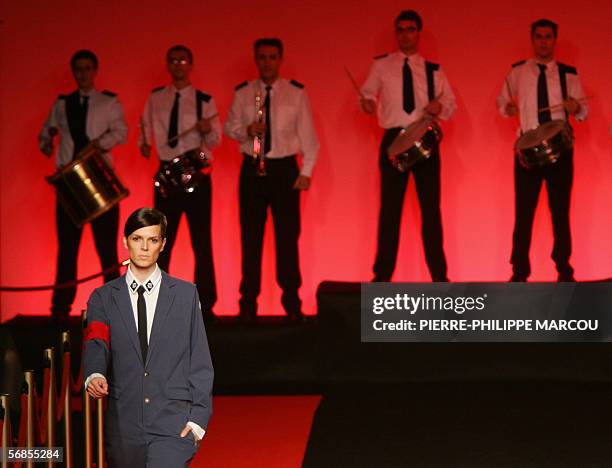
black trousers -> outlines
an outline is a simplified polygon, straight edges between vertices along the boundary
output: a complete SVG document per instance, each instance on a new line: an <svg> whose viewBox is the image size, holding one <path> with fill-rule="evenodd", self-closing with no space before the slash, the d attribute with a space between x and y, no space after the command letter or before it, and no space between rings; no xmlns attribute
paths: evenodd
<svg viewBox="0 0 612 468"><path fill-rule="evenodd" d="M554 244L551 256L555 263L558 272L562 275L573 275L573 269L569 262L572 250L569 214L571 191L573 176L573 149L561 154L557 162L546 167L528 170L522 167L516 158L514 171L515 191L515 223L513 237L513 246L511 260L514 274L520 277L527 278L531 272L529 254L534 216L542 184L544 181L547 187L549 207L552 217Z"/></svg>
<svg viewBox="0 0 612 468"><path fill-rule="evenodd" d="M440 207L440 165L439 148L435 149L429 159L416 164L411 170L403 173L394 168L388 158L387 149L401 129L395 128L385 131L380 147L380 154L379 165L381 176L381 203L379 216L377 253L373 270L376 278L381 281L390 281L395 268L398 250L402 209L410 171L414 177L422 221L422 236L427 264L433 281L447 281L447 265L443 248L443 238Z"/></svg>
<svg viewBox="0 0 612 468"><path fill-rule="evenodd" d="M211 225L211 206L212 202L211 189L211 180L209 175L198 174L199 180L197 188L192 192L188 193L182 189L175 189L169 190L166 197L161 196L158 190L155 190L154 199L154 207L163 212L167 218L166 245L158 260L159 267L168 273L172 249L176 239L178 227L182 214L186 213L195 261L194 281L197 288L204 316L210 314L217 298L215 275L212 248Z"/></svg>
<svg viewBox="0 0 612 468"><path fill-rule="evenodd" d="M75 225L57 199L56 204L56 224L58 243L57 270L55 283L59 284L76 280L78 253L83 230ZM103 269L108 268L118 263L117 248L117 238L119 219L119 206L115 206L91 222L96 250ZM52 298L52 313L54 317L62 318L69 313L76 294L76 286L72 287L54 290ZM104 281L107 282L118 277L120 272L115 271L104 275Z"/></svg>
<svg viewBox="0 0 612 468"><path fill-rule="evenodd" d="M256 166L252 157L245 155L240 174L239 192L242 256L242 272L240 310L243 315L255 315L257 307L256 301L261 289L261 263L264 231L268 207L271 208L276 244L276 265L277 281L282 290L282 305L289 315L301 312L301 301L297 292L302 283L299 265L298 242L300 231L300 191L292 188L299 174L299 170L295 156L291 156L280 159L266 159L267 176L256 176Z"/></svg>

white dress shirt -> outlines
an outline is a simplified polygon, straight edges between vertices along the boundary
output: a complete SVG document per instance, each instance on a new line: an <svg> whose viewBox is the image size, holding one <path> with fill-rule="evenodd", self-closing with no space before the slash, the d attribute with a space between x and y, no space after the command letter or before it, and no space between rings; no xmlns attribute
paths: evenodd
<svg viewBox="0 0 612 468"><path fill-rule="evenodd" d="M219 117L215 117L210 120L212 130L203 136L196 127L194 129L177 140L177 145L173 148L167 144L171 113L175 100L176 93L180 93L178 119L178 134L191 128L197 123L198 119L196 93L196 89L190 85L180 90L176 89L173 84L165 87L154 89L146 102L144 112L142 116L138 143L139 147L144 143L151 145L155 144L160 161L169 161L178 155L191 150L197 149L203 152L212 159L211 149L221 144L222 129ZM206 95L210 99L201 103L201 118L211 118L217 114L216 104L212 96Z"/></svg>
<svg viewBox="0 0 612 468"><path fill-rule="evenodd" d="M86 127L86 134L90 140L99 138L100 147L104 150L103 157L112 167L112 161L110 149L116 145L127 142L127 127L122 106L117 97L108 91L101 92L94 89L86 93L80 90L78 91L81 96L81 104L84 96L89 96ZM52 138L49 133L51 128L57 129L60 138L59 147L56 153L56 167L60 168L68 164L73 160L74 146L68 123L66 111L66 95L60 95L53 105L39 135L39 143L41 150L49 145Z"/></svg>
<svg viewBox="0 0 612 468"><path fill-rule="evenodd" d="M508 74L497 99L497 103L500 113L507 117L506 106L511 100L511 94L519 109L520 129L518 133L527 131L538 127L538 79L540 72L537 61L533 58L522 63L520 62L514 66ZM555 106L563 102L558 63L555 60L547 63L546 77L549 106ZM584 93L578 74L566 73L567 96L578 100L585 97ZM567 120L565 109L561 105L558 109L551 111L552 120ZM588 112L587 102L581 102L580 112L574 117L579 121L586 119Z"/></svg>
<svg viewBox="0 0 612 468"><path fill-rule="evenodd" d="M375 59L371 67L367 78L361 89L364 98L378 101L378 119L380 127L387 129L397 127L405 127L418 120L424 115L423 109L429 104L427 76L426 75L425 59L418 54L407 56L401 50ZM455 97L448 81L442 69L438 68L434 73L434 95L440 102L442 109L438 117L443 120L447 120L452 116L456 109ZM409 115L403 108L403 67L406 57L412 74L413 82L415 108Z"/></svg>
<svg viewBox="0 0 612 468"><path fill-rule="evenodd" d="M141 285L145 290L143 294L146 303L147 321L147 342L149 342L159 293L162 276L161 271L157 265L154 271L146 280L141 283L131 272L131 266L129 266L125 276L126 283L130 292L130 298L134 320L136 324L136 329L138 332L138 310L137 306L138 296L138 290ZM205 431L202 427L191 421L187 422L197 436L200 441L204 437ZM93 373L85 380L85 389L92 378L99 377L106 379L104 375L97 373Z"/></svg>
<svg viewBox="0 0 612 468"><path fill-rule="evenodd" d="M294 81L279 78L271 85L270 98L271 113L270 117L271 129L271 150L264 156L271 159L280 158L300 153L303 157L300 175L311 177L319 149L319 144L311 112L308 96L302 85ZM258 79L237 87L233 99L224 128L225 134L240 143L240 152L253 155L253 138L247 135L247 127L256 120L255 96L258 91L261 95L263 105L266 94L266 84Z"/></svg>

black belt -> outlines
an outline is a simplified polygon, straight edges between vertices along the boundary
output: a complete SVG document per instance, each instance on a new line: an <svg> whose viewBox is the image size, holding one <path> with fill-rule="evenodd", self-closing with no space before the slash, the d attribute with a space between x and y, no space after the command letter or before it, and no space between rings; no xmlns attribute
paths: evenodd
<svg viewBox="0 0 612 468"><path fill-rule="evenodd" d="M284 164L295 161L297 155L293 154L294 155L290 155L276 158L269 158L265 157L264 159L266 164L273 165L277 165ZM243 153L243 158L255 161L256 160L253 155L250 155L246 153Z"/></svg>

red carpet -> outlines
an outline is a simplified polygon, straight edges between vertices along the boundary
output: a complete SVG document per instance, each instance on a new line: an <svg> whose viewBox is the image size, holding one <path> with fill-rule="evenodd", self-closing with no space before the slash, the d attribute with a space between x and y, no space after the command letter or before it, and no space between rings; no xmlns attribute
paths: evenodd
<svg viewBox="0 0 612 468"><path fill-rule="evenodd" d="M214 397L214 414L207 433L195 459L191 466L197 468L237 468L244 467L289 468L301 466L314 414L320 400L320 396L245 396L231 397Z"/></svg>

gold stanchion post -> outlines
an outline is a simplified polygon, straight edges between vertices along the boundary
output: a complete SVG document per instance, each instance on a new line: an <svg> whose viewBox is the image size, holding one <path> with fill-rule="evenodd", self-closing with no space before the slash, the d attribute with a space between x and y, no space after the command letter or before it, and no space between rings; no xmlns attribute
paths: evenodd
<svg viewBox="0 0 612 468"><path fill-rule="evenodd" d="M35 404L34 391L35 387L34 370L28 370L24 372L25 379L25 383L27 387L27 412L26 435L26 448L34 448L35 444ZM26 461L26 468L33 468L35 463L31 461Z"/></svg>
<svg viewBox="0 0 612 468"><path fill-rule="evenodd" d="M85 468L91 468L93 463L92 431L91 420L91 401L84 385L82 390L83 400L83 419L84 429L83 433L84 435L85 457ZM84 331L87 324L87 310L83 308L81 317L82 319L82 327ZM87 376L83 377L87 379Z"/></svg>
<svg viewBox="0 0 612 468"><path fill-rule="evenodd" d="M57 393L55 373L56 369L54 348L47 348L44 352L44 357L45 367L48 367L50 376L49 379L49 391L47 407L47 419L46 421L47 435L46 447L51 448L55 446L56 403L56 393ZM53 463L49 462L48 467L53 468Z"/></svg>
<svg viewBox="0 0 612 468"><path fill-rule="evenodd" d="M103 407L104 399L98 399L97 402L97 460L97 467L104 467L104 430L103 419L104 415L103 411Z"/></svg>
<svg viewBox="0 0 612 468"><path fill-rule="evenodd" d="M70 332L65 330L62 334L62 354L64 357L63 362L66 367L62 372L67 373L66 388L61 390L66 394L63 402L64 408L64 462L66 468L72 468L73 465L72 460L72 394L71 361L71 353Z"/></svg>

